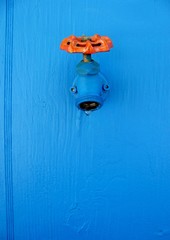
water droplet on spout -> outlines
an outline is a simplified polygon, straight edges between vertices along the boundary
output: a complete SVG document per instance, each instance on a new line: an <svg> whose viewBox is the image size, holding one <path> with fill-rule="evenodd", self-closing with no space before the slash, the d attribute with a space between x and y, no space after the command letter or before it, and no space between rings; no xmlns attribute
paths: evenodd
<svg viewBox="0 0 170 240"><path fill-rule="evenodd" d="M87 117L88 116L90 115L92 111L88 110L86 111L84 111Z"/></svg>

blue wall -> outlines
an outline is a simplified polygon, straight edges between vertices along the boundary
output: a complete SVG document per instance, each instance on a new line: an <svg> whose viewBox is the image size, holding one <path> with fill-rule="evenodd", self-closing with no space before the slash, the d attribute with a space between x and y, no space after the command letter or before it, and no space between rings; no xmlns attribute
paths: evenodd
<svg viewBox="0 0 170 240"><path fill-rule="evenodd" d="M1 0L0 5L0 145L0 240L39 240L149 240L170 239L170 4L168 0L110 0L106 1L96 0L92 1L46 0ZM73 98L69 92L69 88L75 76L75 66L81 59L81 55L71 55L59 50L59 45L63 38L72 34L79 35L92 35L96 33L110 36L116 47L108 53L95 54L94 59L100 63L102 71L107 77L111 87L110 95L102 109L93 113L88 117L75 108Z"/></svg>

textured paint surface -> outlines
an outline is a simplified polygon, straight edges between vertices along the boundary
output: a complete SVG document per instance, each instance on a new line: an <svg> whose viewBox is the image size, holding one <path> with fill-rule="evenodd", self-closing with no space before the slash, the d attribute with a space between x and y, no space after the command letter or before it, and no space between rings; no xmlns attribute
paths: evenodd
<svg viewBox="0 0 170 240"><path fill-rule="evenodd" d="M0 7L0 112L0 240L13 239L13 230L10 226L14 226L14 239L19 240L87 240L149 240L170 239L170 104L170 6L169 0L110 0L106 2L99 0L90 1L32 0L13 0L1 0ZM109 36L113 41L115 48L108 53L100 53L93 56L100 63L101 71L106 75L111 86L111 93L102 109L92 114L88 117L76 109L74 105L74 99L68 91L75 76L75 66L81 60L81 55L71 55L59 50L59 46L63 38L73 34L78 36L83 34L90 35L96 33ZM10 43L6 40L13 36ZM14 21L10 22L14 12ZM12 29L6 28L10 25Z"/></svg>
<svg viewBox="0 0 170 240"><path fill-rule="evenodd" d="M3 138L4 132L4 117L3 119L4 113L4 67L5 51L4 53L5 43L5 0L4 1L2 0L0 4L0 52L0 239L5 239L6 237L6 218L5 191L5 180L4 161L4 136Z"/></svg>
<svg viewBox="0 0 170 240"><path fill-rule="evenodd" d="M13 199L13 179L12 156L12 81L13 59L13 30L14 8L14 4L13 0L9 0L11 1L6 1L6 13L5 36L5 50L4 73L4 160L5 182L5 187L6 209L6 234L7 232L6 238L10 240L14 240L14 222Z"/></svg>

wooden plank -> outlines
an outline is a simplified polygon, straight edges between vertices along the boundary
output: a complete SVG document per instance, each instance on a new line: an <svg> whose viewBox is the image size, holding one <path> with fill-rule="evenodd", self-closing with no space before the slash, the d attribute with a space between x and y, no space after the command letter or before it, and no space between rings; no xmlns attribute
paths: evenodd
<svg viewBox="0 0 170 240"><path fill-rule="evenodd" d="M6 3L6 11L5 34L5 40L4 75L4 159L5 181L5 186L6 208L6 228L7 234L6 238L12 240L14 239L14 223L13 200L13 179L12 156L12 73L13 67L12 69L13 63L13 25L14 5L14 1L12 0L7 0Z"/></svg>
<svg viewBox="0 0 170 240"><path fill-rule="evenodd" d="M2 0L0 4L0 17L1 15L0 22L0 71L0 119L0 239L5 240L7 235L6 234L6 207L5 198L6 200L5 193L5 188L6 184L5 177L5 168L4 164L5 160L4 155L4 106L4 90L5 74L4 67L5 69L4 63L5 55L5 27L6 21L5 23L6 4L5 0Z"/></svg>
<svg viewBox="0 0 170 240"><path fill-rule="evenodd" d="M37 1L33 0L27 1L22 0L15 3L13 74L13 157L14 191L15 223L15 238L19 239L64 240L68 239L79 240L127 239L140 240L146 239L153 240L158 239L162 236L168 239L170 226L170 193L169 189L170 177L170 131L169 127L170 111L170 70L169 66L170 60L169 28L170 20L169 10L162 1L131 0L97 1L65 1ZM103 53L93 56L101 64L101 70L107 76L111 86L110 96L101 110L93 113L88 117L74 107L74 100L68 92L75 75L75 65L81 60L81 56L75 55L69 55L59 50L59 45L62 39L72 34L80 35L84 33L88 35L95 33L111 36L116 48L109 53Z"/></svg>

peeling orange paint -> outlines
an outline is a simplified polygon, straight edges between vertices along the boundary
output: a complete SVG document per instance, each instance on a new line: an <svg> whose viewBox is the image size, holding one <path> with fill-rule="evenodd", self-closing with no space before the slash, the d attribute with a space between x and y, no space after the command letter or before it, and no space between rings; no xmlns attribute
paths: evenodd
<svg viewBox="0 0 170 240"><path fill-rule="evenodd" d="M95 36L87 37L85 36L77 37L73 35L72 35L67 38L63 39L62 43L61 41L60 49L64 50L70 53L78 53L89 54L93 54L99 52L105 52L110 50L113 46L112 40L109 37L105 36L101 36L97 34L93 35Z"/></svg>

